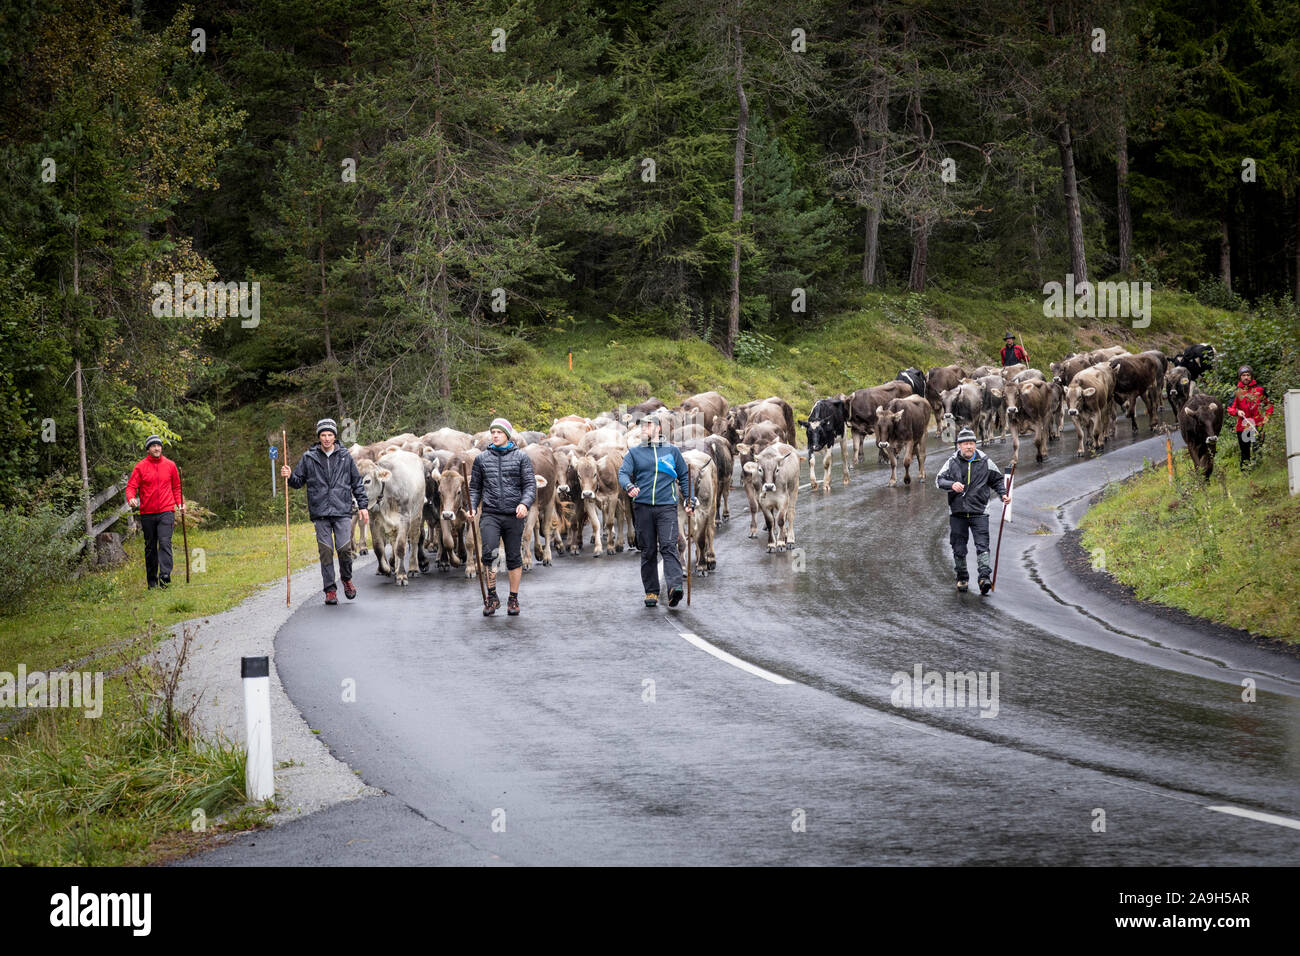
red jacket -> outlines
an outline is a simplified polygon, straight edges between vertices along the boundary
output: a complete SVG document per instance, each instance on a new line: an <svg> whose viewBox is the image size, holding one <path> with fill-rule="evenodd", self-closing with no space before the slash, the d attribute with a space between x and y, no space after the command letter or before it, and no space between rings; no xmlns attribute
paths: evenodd
<svg viewBox="0 0 1300 956"><path fill-rule="evenodd" d="M1000 351L1002 367L1005 367L1017 364L1027 363L1027 355L1024 349L1018 343L1011 346L1004 346Z"/></svg>
<svg viewBox="0 0 1300 956"><path fill-rule="evenodd" d="M140 514L154 514L172 511L181 502L181 491L179 474L174 462L164 456L155 459L147 455L133 468L125 492L125 497L129 501L137 496L137 489L141 500Z"/></svg>
<svg viewBox="0 0 1300 956"><path fill-rule="evenodd" d="M1253 379L1248 383L1238 383L1237 395L1226 411L1236 419L1236 432L1244 431L1248 420L1258 426L1262 425L1272 413L1273 407L1267 398L1264 389ZM1244 412L1245 417L1237 415L1237 411Z"/></svg>

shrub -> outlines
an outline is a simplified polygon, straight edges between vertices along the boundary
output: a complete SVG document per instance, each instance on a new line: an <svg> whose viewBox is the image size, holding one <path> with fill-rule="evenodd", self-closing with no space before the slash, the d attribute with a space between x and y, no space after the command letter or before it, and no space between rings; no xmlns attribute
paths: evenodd
<svg viewBox="0 0 1300 956"><path fill-rule="evenodd" d="M0 513L0 614L11 613L20 609L36 596L43 592L43 588L51 579L63 577L73 565L77 551L75 539L56 533L63 517L48 505L8 509Z"/></svg>

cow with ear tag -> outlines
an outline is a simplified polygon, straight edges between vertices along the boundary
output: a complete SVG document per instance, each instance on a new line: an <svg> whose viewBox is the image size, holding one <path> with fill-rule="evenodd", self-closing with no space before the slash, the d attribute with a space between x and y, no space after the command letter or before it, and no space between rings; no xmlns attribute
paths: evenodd
<svg viewBox="0 0 1300 956"><path fill-rule="evenodd" d="M1178 413L1180 431L1194 466L1207 480L1212 473L1218 438L1223 424L1224 408L1218 400L1205 393L1197 391L1190 396Z"/></svg>
<svg viewBox="0 0 1300 956"><path fill-rule="evenodd" d="M794 545L794 526L799 486L800 465L797 451L790 445L778 442L767 446L755 458L743 466L747 484L752 484L756 489L758 505L768 525L767 552L792 549Z"/></svg>

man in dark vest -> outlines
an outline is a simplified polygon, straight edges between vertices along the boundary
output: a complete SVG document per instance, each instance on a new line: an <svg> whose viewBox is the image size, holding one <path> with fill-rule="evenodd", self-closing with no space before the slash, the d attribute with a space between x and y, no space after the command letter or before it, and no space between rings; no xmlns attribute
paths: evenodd
<svg viewBox="0 0 1300 956"><path fill-rule="evenodd" d="M1015 341L1014 333L1008 332L1004 338L1005 345L1000 352L1002 368L1018 364L1028 364L1027 352Z"/></svg>

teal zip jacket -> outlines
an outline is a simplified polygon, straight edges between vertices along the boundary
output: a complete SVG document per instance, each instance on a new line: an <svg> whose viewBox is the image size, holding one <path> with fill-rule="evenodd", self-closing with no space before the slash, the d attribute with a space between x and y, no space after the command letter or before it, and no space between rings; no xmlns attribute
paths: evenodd
<svg viewBox="0 0 1300 956"><path fill-rule="evenodd" d="M633 503L647 505L674 505L678 502L677 491L679 486L684 500L689 501L691 495L689 469L679 448L672 444L658 442L651 444L644 444L631 448L625 455L618 474L619 485L625 490L634 485L640 489Z"/></svg>

